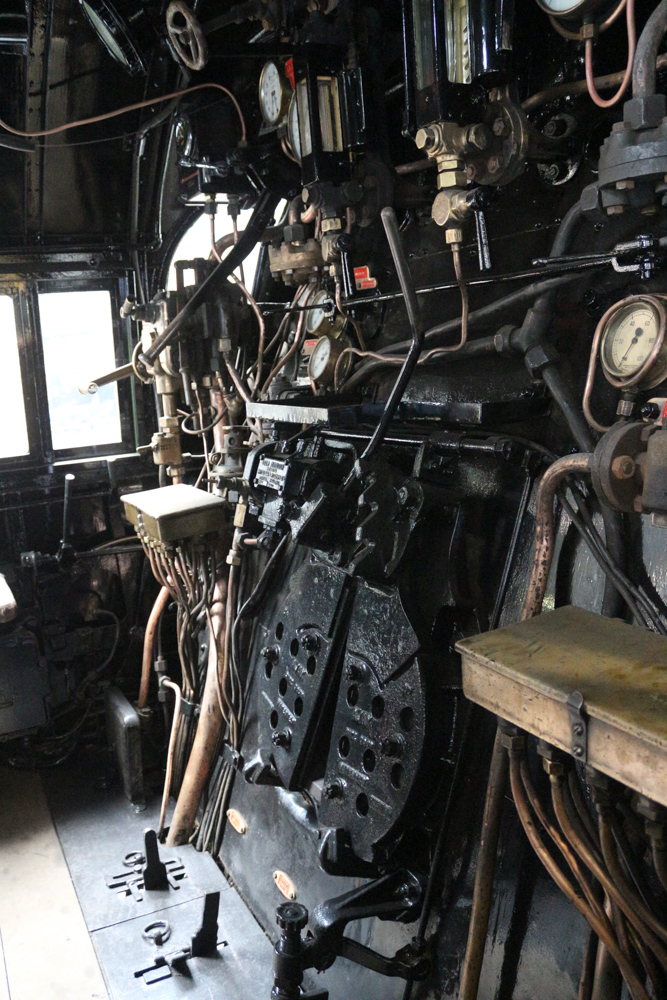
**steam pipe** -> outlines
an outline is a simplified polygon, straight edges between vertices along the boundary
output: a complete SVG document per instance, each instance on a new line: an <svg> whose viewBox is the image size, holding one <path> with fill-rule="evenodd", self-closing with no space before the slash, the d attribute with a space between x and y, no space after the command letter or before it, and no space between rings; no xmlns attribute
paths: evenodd
<svg viewBox="0 0 667 1000"><path fill-rule="evenodd" d="M167 840L167 846L179 846L188 842L193 828L198 808L212 769L222 732L223 720L218 697L218 643L225 626L225 607L227 591L227 580L220 577L215 586L210 618L211 630L206 680L202 698L198 726L171 823Z"/></svg>
<svg viewBox="0 0 667 1000"><path fill-rule="evenodd" d="M637 44L634 61L632 82L633 88L633 97L640 98L656 94L656 66L658 50L667 29L667 0L661 0L647 21Z"/></svg>
<svg viewBox="0 0 667 1000"><path fill-rule="evenodd" d="M492 899L493 880L500 829L500 821L508 774L508 757L502 744L502 732L497 727L490 768L483 818L480 844L474 888L472 910L466 952L461 976L459 1000L476 1000L478 992Z"/></svg>
<svg viewBox="0 0 667 1000"><path fill-rule="evenodd" d="M394 208L386 207L380 213L402 290L412 334L412 342L407 355L392 389L379 422L371 439L361 457L367 460L374 454L384 438L418 362L424 341L424 328L414 283L409 267L399 230Z"/></svg>
<svg viewBox="0 0 667 1000"><path fill-rule="evenodd" d="M141 678L137 708L143 710L146 706L148 697L155 636L160 618L170 598L170 593L167 587L162 587L154 604L147 623L144 637Z"/></svg>
<svg viewBox="0 0 667 1000"><path fill-rule="evenodd" d="M554 550L555 539L553 506L556 491L561 482L571 473L590 474L592 454L576 454L561 458L552 464L543 475L538 488L536 508L536 535L533 562L526 599L522 615L522 620L533 617L541 612Z"/></svg>

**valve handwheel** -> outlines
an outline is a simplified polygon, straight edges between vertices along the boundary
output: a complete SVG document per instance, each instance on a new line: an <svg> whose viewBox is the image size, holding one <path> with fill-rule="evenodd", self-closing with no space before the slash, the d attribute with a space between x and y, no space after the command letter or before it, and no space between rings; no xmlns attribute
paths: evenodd
<svg viewBox="0 0 667 1000"><path fill-rule="evenodd" d="M167 29L170 41L178 57L184 65L193 70L198 71L204 68L208 59L208 48L203 29L195 15L183 0L172 0L167 10L166 21Z"/></svg>

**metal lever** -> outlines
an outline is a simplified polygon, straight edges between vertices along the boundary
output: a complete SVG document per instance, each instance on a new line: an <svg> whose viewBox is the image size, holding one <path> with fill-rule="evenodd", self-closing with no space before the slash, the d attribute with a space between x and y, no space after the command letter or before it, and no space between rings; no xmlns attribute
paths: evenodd
<svg viewBox="0 0 667 1000"><path fill-rule="evenodd" d="M156 831L149 829L144 833L144 854L146 861L143 870L144 887L146 891L163 891L169 889L169 884L166 865L160 859Z"/></svg>
<svg viewBox="0 0 667 1000"><path fill-rule="evenodd" d="M482 209L477 209L474 211L476 230L476 235L478 252L479 268L482 272L490 270L492 267L489 242L485 216Z"/></svg>
<svg viewBox="0 0 667 1000"><path fill-rule="evenodd" d="M88 386L80 386L78 390L80 394L93 394L97 393L98 389L108 384L114 383L126 378L134 374L134 368L132 364L126 364L88 383Z"/></svg>

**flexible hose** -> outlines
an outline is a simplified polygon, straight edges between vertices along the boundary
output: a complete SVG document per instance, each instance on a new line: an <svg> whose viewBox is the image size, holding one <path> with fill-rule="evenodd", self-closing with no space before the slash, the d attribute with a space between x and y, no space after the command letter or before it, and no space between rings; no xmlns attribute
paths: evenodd
<svg viewBox="0 0 667 1000"><path fill-rule="evenodd" d="M667 28L667 0L661 0L647 21L636 47L632 79L633 91L633 97L646 97L656 93L656 66L658 51Z"/></svg>

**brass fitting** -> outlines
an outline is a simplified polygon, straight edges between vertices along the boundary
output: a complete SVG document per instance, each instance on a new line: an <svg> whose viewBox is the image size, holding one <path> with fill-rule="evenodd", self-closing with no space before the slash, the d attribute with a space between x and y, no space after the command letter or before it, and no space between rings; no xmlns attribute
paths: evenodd
<svg viewBox="0 0 667 1000"><path fill-rule="evenodd" d="M447 244L461 244L463 240L463 230L456 228L446 230L445 237Z"/></svg>

